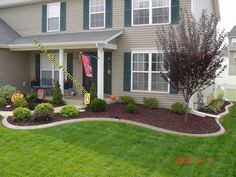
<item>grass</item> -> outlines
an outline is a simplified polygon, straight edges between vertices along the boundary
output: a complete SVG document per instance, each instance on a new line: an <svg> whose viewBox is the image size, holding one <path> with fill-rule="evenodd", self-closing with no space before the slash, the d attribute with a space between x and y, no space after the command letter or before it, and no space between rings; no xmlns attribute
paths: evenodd
<svg viewBox="0 0 236 177"><path fill-rule="evenodd" d="M65 125L52 128L32 131L20 131L6 129L0 126L0 176L3 177L236 177L236 104L229 113L223 120L223 124L227 131L224 135L218 137L204 138L183 137L165 134L129 125L109 122L87 122ZM181 157L192 158L193 163L185 165L176 164L176 159ZM199 165L194 162L197 157L202 157L203 162ZM208 157L214 162L208 163Z"/></svg>

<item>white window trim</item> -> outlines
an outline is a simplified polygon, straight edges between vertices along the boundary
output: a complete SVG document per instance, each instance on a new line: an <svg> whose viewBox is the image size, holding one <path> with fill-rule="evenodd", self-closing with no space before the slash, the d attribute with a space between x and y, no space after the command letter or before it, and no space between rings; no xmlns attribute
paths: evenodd
<svg viewBox="0 0 236 177"><path fill-rule="evenodd" d="M53 3L47 4L47 32L59 32L60 31L60 27L61 23L60 25L61 21L60 23L61 19L61 5L60 4L62 3L58 2L57 3ZM49 17L48 16L48 12L50 4L51 5L58 5L59 7L59 29L57 30L49 30L48 27L49 27L48 22Z"/></svg>
<svg viewBox="0 0 236 177"><path fill-rule="evenodd" d="M153 23L152 16L152 11L153 9L162 8L168 7L168 6L154 7L152 7L152 0L149 0L149 8L134 8L133 5L133 0L132 1L131 17L131 22L132 26L155 26L166 25L171 24L171 0L169 0L169 21L168 23ZM133 22L134 10L141 10L143 9L149 9L149 23L147 24L134 24Z"/></svg>
<svg viewBox="0 0 236 177"><path fill-rule="evenodd" d="M161 73L158 71L152 71L152 54L155 53L163 53L163 51L157 50L132 50L131 53L131 92L138 93L158 93L169 94L170 92L170 84L168 81L168 90L166 92L158 91L152 91L151 86L152 88L152 73ZM140 53L142 54L147 53L149 56L149 70L147 71L133 71L133 55L136 54L140 54ZM148 73L148 89L147 91L141 90L134 90L133 87L133 72L139 73L137 72L144 73Z"/></svg>
<svg viewBox="0 0 236 177"><path fill-rule="evenodd" d="M98 14L98 12L95 13L92 13L91 10L91 1L89 1L89 29L104 29L106 26L106 0L104 0L104 13L103 11L104 15L104 25L101 27L91 27L91 15L94 14ZM99 13L103 13L101 12L99 12Z"/></svg>
<svg viewBox="0 0 236 177"><path fill-rule="evenodd" d="M41 81L42 81L42 72L44 71L48 71L52 72L52 80L55 81L54 78L55 80L55 73L53 72L61 70L54 65L56 64L51 63L51 70L47 69L42 69L42 61L41 61L45 56L44 54L40 54L40 78L41 78L40 82L40 86L48 87L50 85L43 85ZM63 65L67 70L67 53L64 53L64 65ZM52 54L54 58L56 56L54 55L58 55L59 58L59 53L53 53L54 54ZM54 81L52 84L52 87L56 86L55 85ZM65 74L64 79L67 79L67 75L66 76ZM47 56L46 59L48 59Z"/></svg>

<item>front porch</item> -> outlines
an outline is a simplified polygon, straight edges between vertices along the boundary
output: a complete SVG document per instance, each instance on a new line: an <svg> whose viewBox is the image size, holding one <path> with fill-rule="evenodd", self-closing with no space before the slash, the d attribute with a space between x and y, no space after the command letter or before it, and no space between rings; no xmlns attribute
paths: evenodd
<svg viewBox="0 0 236 177"><path fill-rule="evenodd" d="M81 90L82 86L89 92L92 81L96 83L98 99L104 99L104 94L111 95L112 59L112 51L118 49L114 39L123 33L123 31L105 31L103 32L87 32L72 34L63 34L29 37L22 37L15 42L10 46L12 51L27 51L30 55L30 76L35 84L29 84L35 88L53 88L55 81L59 81L63 95L70 96L72 91L77 92L76 96L82 97ZM79 82L81 86L80 88L74 87L72 80L67 77L62 69L57 68L54 64L50 62L46 55L39 51L36 45L32 44L33 39L38 40L48 51L48 53L52 53L54 57L60 65L65 67L69 73L73 76L73 79ZM80 59L80 54L83 53L88 54L91 56L93 72L93 78L91 79L87 78L85 74L83 65Z"/></svg>

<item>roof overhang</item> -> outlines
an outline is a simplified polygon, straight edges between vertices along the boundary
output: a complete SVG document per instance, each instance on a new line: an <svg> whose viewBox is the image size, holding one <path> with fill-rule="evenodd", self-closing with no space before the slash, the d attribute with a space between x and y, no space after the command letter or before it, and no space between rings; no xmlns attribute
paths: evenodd
<svg viewBox="0 0 236 177"><path fill-rule="evenodd" d="M16 0L18 1L14 0L1 0L0 3L0 9L2 9L7 8L20 6L25 5L37 3L43 2L47 2L47 0Z"/></svg>
<svg viewBox="0 0 236 177"><path fill-rule="evenodd" d="M41 36L37 37L37 36L26 37L22 37L18 39L14 42L8 45L7 47L12 51L28 51L39 50L35 44L34 45L33 40L36 40L40 42L45 48L49 50L53 50L61 48L66 49L79 49L77 48L84 49L90 49L102 47L102 48L112 50L116 50L117 48L117 44L110 42L119 36L123 34L123 30L117 30L119 31L115 31L112 33L112 31L89 32L75 33L75 38L77 34L80 36L84 34L88 36L88 40L86 40L86 37L81 40L78 37L78 40L74 39L73 38L73 42L66 39L66 36L70 35L72 35L67 33L61 34L57 34L57 36L63 35L62 41L58 40L55 42L51 42L47 40L46 41L48 42L44 42L44 39L52 37L53 36L47 35ZM98 40L89 40L89 36L91 33L99 38L99 34L104 34L104 39ZM105 35L107 33L111 33L110 35ZM26 38L27 40L24 39Z"/></svg>

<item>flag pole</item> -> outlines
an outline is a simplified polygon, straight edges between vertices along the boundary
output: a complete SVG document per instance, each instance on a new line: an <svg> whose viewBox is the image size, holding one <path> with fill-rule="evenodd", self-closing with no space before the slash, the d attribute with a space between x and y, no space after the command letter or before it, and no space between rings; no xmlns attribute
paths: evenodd
<svg viewBox="0 0 236 177"><path fill-rule="evenodd" d="M97 59L101 59L99 57L92 55L81 52L80 51L80 55L81 55L85 54Z"/></svg>

